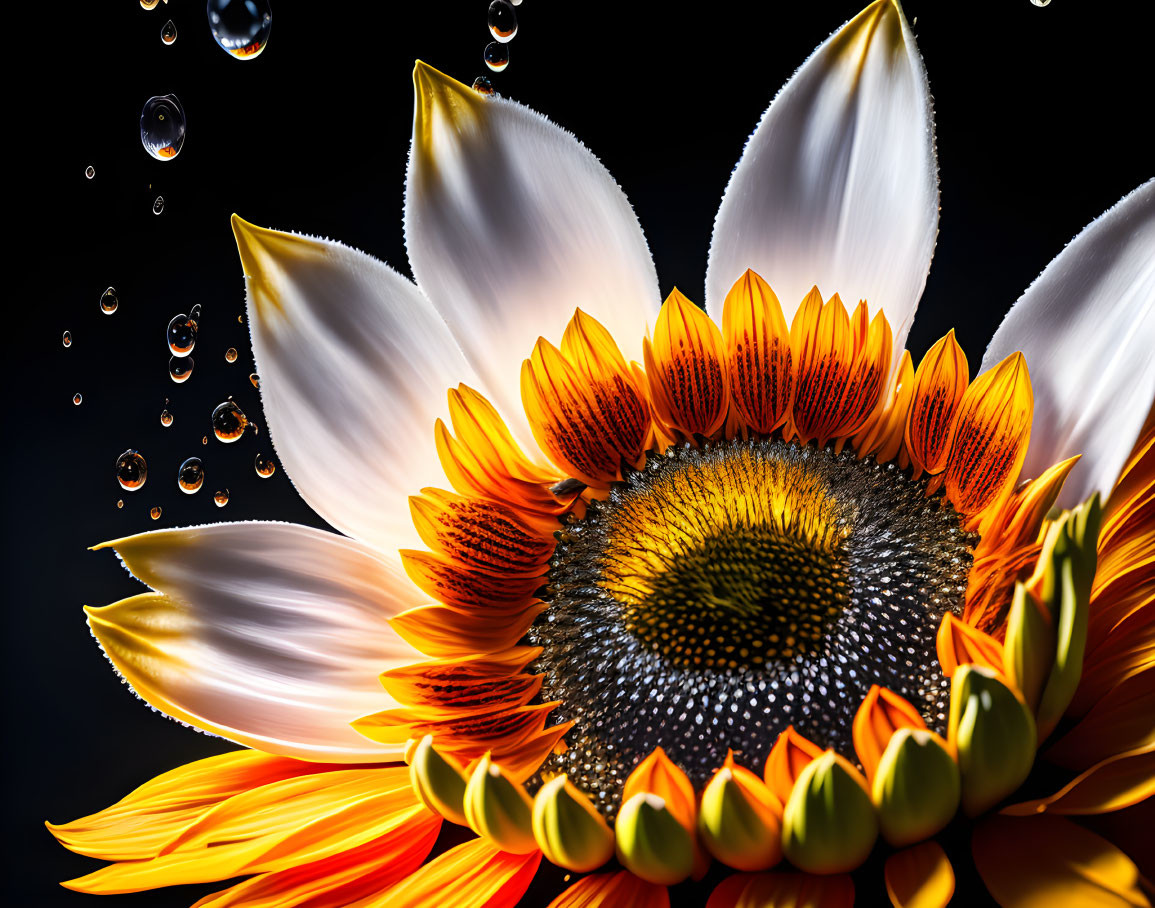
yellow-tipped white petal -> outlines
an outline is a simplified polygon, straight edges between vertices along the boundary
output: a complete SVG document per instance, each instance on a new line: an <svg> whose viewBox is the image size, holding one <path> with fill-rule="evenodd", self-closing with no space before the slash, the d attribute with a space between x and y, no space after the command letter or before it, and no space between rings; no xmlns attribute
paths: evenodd
<svg viewBox="0 0 1155 908"><path fill-rule="evenodd" d="M938 193L932 114L924 67L907 23L896 0L877 0L820 46L778 93L751 137L726 190L715 223L706 280L707 311L720 323L726 293L748 267L764 277L782 303L787 323L815 282L826 296L836 292L849 303L862 299L882 308L894 329L894 363L898 362L929 269L938 224Z"/></svg>
<svg viewBox="0 0 1155 908"><path fill-rule="evenodd" d="M388 618L410 605L413 586L393 562L363 544L317 529L278 523L233 523L145 533L97 546L114 548L130 572L159 592L142 594L104 607L86 609L91 629L117 669L141 697L160 711L203 730L269 753L316 761L370 762L400 759L402 747L377 744L356 733L348 724L362 715L397 705L381 688L377 676L383 669L423 658L390 628Z"/></svg>
<svg viewBox="0 0 1155 908"><path fill-rule="evenodd" d="M414 69L415 97L414 135L407 174L405 228L409 259L417 283L443 316L500 411L533 445L522 416L519 367L540 335L558 343L577 307L601 322L618 341L626 358L641 361L641 341L660 304L656 275L643 234L625 196L605 168L575 137L530 109L507 99L483 96L420 61Z"/></svg>
<svg viewBox="0 0 1155 908"><path fill-rule="evenodd" d="M986 350L981 369L985 370L1011 352L1022 351L1029 367L1035 407L1030 445L1022 471L1023 478L1038 477L1054 463L1074 455L1082 455L1065 482L1056 506L1068 509L1097 491L1108 495L1155 399L1155 230L1155 180L1149 180L1091 223L1053 260L1010 310Z"/></svg>
<svg viewBox="0 0 1155 908"><path fill-rule="evenodd" d="M419 544L409 511L408 496L424 486L444 484L435 450L434 423L446 407L446 389L475 379L443 321L414 284L374 258L335 242L259 228L233 215L233 227L247 281L249 318L262 402L271 437L288 475L309 505L337 529L389 553Z"/></svg>

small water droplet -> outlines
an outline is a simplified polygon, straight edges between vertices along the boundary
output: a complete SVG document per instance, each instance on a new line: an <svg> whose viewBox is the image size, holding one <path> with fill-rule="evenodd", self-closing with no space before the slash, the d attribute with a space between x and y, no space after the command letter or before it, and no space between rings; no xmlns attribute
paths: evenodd
<svg viewBox="0 0 1155 908"><path fill-rule="evenodd" d="M160 215L164 209L164 197L158 195L154 201L152 207L152 211L154 215Z"/></svg>
<svg viewBox="0 0 1155 908"><path fill-rule="evenodd" d="M195 361L192 356L178 357L170 357L168 366L171 379L177 383L184 383L191 375L195 365Z"/></svg>
<svg viewBox="0 0 1155 908"><path fill-rule="evenodd" d="M175 41L177 37L177 32L176 27L171 19L166 22L161 31L161 40L166 45L172 45Z"/></svg>
<svg viewBox="0 0 1155 908"><path fill-rule="evenodd" d="M202 445L207 445L208 441L208 439L207 435L202 437Z"/></svg>
<svg viewBox="0 0 1155 908"><path fill-rule="evenodd" d="M192 306L189 312L189 318L196 322L200 320L202 308L201 304L197 303Z"/></svg>
<svg viewBox="0 0 1155 908"><path fill-rule="evenodd" d="M485 95L491 95L495 94L495 90L490 78L483 76L478 76L472 84L472 88L479 93Z"/></svg>
<svg viewBox="0 0 1155 908"><path fill-rule="evenodd" d="M213 499L217 507L224 507L229 501L229 496L230 494L228 488L214 492Z"/></svg>
<svg viewBox="0 0 1155 908"><path fill-rule="evenodd" d="M225 361L231 364L236 362L238 355L237 350L233 347L229 347L225 353Z"/></svg>
<svg viewBox="0 0 1155 908"><path fill-rule="evenodd" d="M157 520L161 517L162 513L162 508L159 506L153 506L150 510L150 516L152 520Z"/></svg>
<svg viewBox="0 0 1155 908"><path fill-rule="evenodd" d="M147 464L143 456L138 452L132 449L127 449L116 461L116 477L121 487L128 491L136 491L143 487L147 478Z"/></svg>
<svg viewBox="0 0 1155 908"><path fill-rule="evenodd" d="M510 0L511 4L516 7L521 5L522 1L523 0Z"/></svg>
<svg viewBox="0 0 1155 908"><path fill-rule="evenodd" d="M268 478L275 474L276 468L275 461L266 457L262 454L258 453L254 460L254 467L257 475L263 478Z"/></svg>
<svg viewBox="0 0 1155 908"><path fill-rule="evenodd" d="M506 69L510 61L509 48L506 44L496 42L491 42L486 47L483 54L483 58L486 65L489 69L495 72L500 72Z"/></svg>
<svg viewBox="0 0 1155 908"><path fill-rule="evenodd" d="M267 44L271 27L271 9L268 0L207 0L207 11L210 27L214 38L220 47L234 57L244 60L254 59L261 53Z"/></svg>
<svg viewBox="0 0 1155 908"><path fill-rule="evenodd" d="M240 314L237 316L237 320L238 324L243 324L243 315Z"/></svg>
<svg viewBox="0 0 1155 908"><path fill-rule="evenodd" d="M83 399L81 392L77 392L72 399L73 404L78 406L82 403Z"/></svg>
<svg viewBox="0 0 1155 908"><path fill-rule="evenodd" d="M119 301L115 289L110 286L103 293L100 299L100 308L103 313L110 315L116 312L119 304Z"/></svg>
<svg viewBox="0 0 1155 908"><path fill-rule="evenodd" d="M203 464L199 457L190 457L181 464L178 471L178 486L183 493L194 494L200 490L204 483L205 475Z"/></svg>
<svg viewBox="0 0 1155 908"><path fill-rule="evenodd" d="M219 441L226 443L232 443L241 438L248 426L249 421L239 406L230 399L218 405L213 411L211 420L214 434Z"/></svg>
<svg viewBox="0 0 1155 908"><path fill-rule="evenodd" d="M1045 7L1050 4L1051 0L1031 0L1031 3L1037 7Z"/></svg>
<svg viewBox="0 0 1155 908"><path fill-rule="evenodd" d="M72 337L70 331L66 330L63 333L62 343L65 348L70 347L72 343Z"/></svg>
<svg viewBox="0 0 1155 908"><path fill-rule="evenodd" d="M190 315L178 314L171 319L166 330L166 337L169 349L175 357L186 357L192 352L195 346L197 335L197 323Z"/></svg>
<svg viewBox="0 0 1155 908"><path fill-rule="evenodd" d="M254 388L259 389L260 385L260 380L258 374L254 372L249 374L249 379Z"/></svg>
<svg viewBox="0 0 1155 908"><path fill-rule="evenodd" d="M162 426L167 427L171 426L173 424L174 418L172 414L168 409L163 409L160 415L160 421Z"/></svg>
<svg viewBox="0 0 1155 908"><path fill-rule="evenodd" d="M498 42L507 43L515 37L518 29L516 15L512 6L507 0L491 0L488 11L488 24L490 32Z"/></svg>
<svg viewBox="0 0 1155 908"><path fill-rule="evenodd" d="M119 509L123 509L124 505L124 503L123 499L118 499L116 503L116 507Z"/></svg>
<svg viewBox="0 0 1155 908"><path fill-rule="evenodd" d="M159 0L140 0L140 4L143 10L149 11L155 8L159 4Z"/></svg>
<svg viewBox="0 0 1155 908"><path fill-rule="evenodd" d="M95 174L95 169L92 165L88 165L85 170L85 174L86 178L90 180L94 178Z"/></svg>
<svg viewBox="0 0 1155 908"><path fill-rule="evenodd" d="M177 156L184 144L186 132L186 120L184 111L175 95L152 96L145 104L140 117L140 129L141 141L146 151L157 160L166 161L171 160Z"/></svg>

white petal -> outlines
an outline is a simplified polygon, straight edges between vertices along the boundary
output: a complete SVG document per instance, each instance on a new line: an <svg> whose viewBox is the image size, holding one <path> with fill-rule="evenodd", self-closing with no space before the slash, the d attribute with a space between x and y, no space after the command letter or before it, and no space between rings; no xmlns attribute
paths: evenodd
<svg viewBox="0 0 1155 908"><path fill-rule="evenodd" d="M932 112L924 68L905 18L895 0L878 0L823 43L784 86L763 116L729 182L715 222L706 279L707 311L720 323L725 294L748 267L767 279L782 303L788 322L810 288L816 284L825 296L838 292L849 305L863 298L885 312L893 328L897 364L928 274L938 224L938 195Z"/></svg>
<svg viewBox="0 0 1155 908"><path fill-rule="evenodd" d="M527 107L499 97L487 98L418 61L414 74L416 101L414 136L407 176L405 223L409 258L416 281L443 316L499 409L512 426L523 427L519 369L540 335L557 343L577 306L604 323L629 359L641 360L641 342L660 303L656 273L643 235L626 197L599 161L570 134Z"/></svg>
<svg viewBox="0 0 1155 908"><path fill-rule="evenodd" d="M1026 358L1035 399L1031 439L1023 470L1023 478L1037 477L1056 461L1078 454L1083 454L1066 481L1058 505L1068 508L1096 491L1109 493L1155 399L1155 179L1138 188L1085 228L1047 267L1010 310L991 341L981 365L984 370L1011 352L1022 351Z"/></svg>
<svg viewBox="0 0 1155 908"><path fill-rule="evenodd" d="M435 449L434 423L446 407L447 388L477 380L438 314L413 283L370 256L340 244L256 227L233 215L233 224L247 280L250 325L264 411L281 462L308 504L339 530L391 553L418 543L406 499L424 486L445 486Z"/></svg>
<svg viewBox="0 0 1155 908"><path fill-rule="evenodd" d="M309 760L347 762L396 759L396 750L366 739L348 725L358 717L398 705L381 689L379 672L424 658L393 632L387 619L417 601L419 594L394 562L360 543L313 528L278 523L231 523L139 534L99 546L114 548L134 575L157 591L88 611L90 625L109 657L139 695L159 710L204 730L267 752Z"/></svg>

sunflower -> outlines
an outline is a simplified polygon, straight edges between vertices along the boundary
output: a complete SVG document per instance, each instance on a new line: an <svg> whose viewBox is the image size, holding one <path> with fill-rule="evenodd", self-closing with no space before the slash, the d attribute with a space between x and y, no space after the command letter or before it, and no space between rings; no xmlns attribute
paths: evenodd
<svg viewBox="0 0 1155 908"><path fill-rule="evenodd" d="M345 537L286 523L234 523L146 533L107 543L150 591L87 613L92 631L125 681L155 709L246 747L164 773L101 812L50 829L66 847L113 863L64 886L94 894L248 877L196 903L206 906L514 905L547 863L568 874L552 906L654 905L708 890L709 906L848 905L881 889L876 863L894 905L946 905L955 888L945 842L968 841L978 873L1000 905L1149 905L1149 887L1125 852L1069 817L1120 810L1155 793L1155 185L1147 182L1082 232L1011 309L975 374L952 332L915 364L904 348L938 230L937 178L928 87L913 38L897 2L878 0L821 45L771 103L732 177L716 221L702 310L676 290L660 305L647 245L620 188L575 138L516 102L481 95L419 62L404 225L416 285L374 259L334 242L263 229L234 217L266 417L282 461L304 498Z"/></svg>

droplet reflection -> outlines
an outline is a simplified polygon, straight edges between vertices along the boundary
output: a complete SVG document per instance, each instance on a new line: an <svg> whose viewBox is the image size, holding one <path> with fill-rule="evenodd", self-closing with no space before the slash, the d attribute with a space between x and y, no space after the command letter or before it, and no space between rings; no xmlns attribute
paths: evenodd
<svg viewBox="0 0 1155 908"><path fill-rule="evenodd" d="M189 356L184 357L171 357L169 361L169 373L172 380L177 383L183 383L191 376L195 363L194 357Z"/></svg>
<svg viewBox="0 0 1155 908"><path fill-rule="evenodd" d="M492 42L486 46L483 54L483 58L486 65L489 69L495 72L500 72L506 69L510 59L508 46L504 44L496 42Z"/></svg>
<svg viewBox="0 0 1155 908"><path fill-rule="evenodd" d="M186 120L184 111L175 95L152 96L145 104L140 117L140 134L142 144L147 152L157 160L166 161L171 160L177 156L184 144L186 132Z"/></svg>
<svg viewBox="0 0 1155 908"><path fill-rule="evenodd" d="M95 174L95 170L92 165L88 165L85 170L85 174L86 178L90 180L94 178Z"/></svg>
<svg viewBox="0 0 1155 908"><path fill-rule="evenodd" d="M163 212L165 203L163 196L157 196L152 205L152 211L154 215L159 215Z"/></svg>
<svg viewBox="0 0 1155 908"><path fill-rule="evenodd" d="M160 421L162 426L169 427L173 424L174 418L172 414L168 409L163 409L160 415Z"/></svg>
<svg viewBox="0 0 1155 908"><path fill-rule="evenodd" d="M162 513L162 508L159 506L153 506L150 510L150 516L152 520L157 520L161 517Z"/></svg>
<svg viewBox="0 0 1155 908"><path fill-rule="evenodd" d="M189 315L179 314L171 319L167 326L166 337L169 349L175 357L186 357L192 352L195 346L197 335L197 323Z"/></svg>
<svg viewBox="0 0 1155 908"><path fill-rule="evenodd" d="M203 464L199 457L189 457L180 466L177 479L180 490L186 494L194 494L200 490L204 483L205 475Z"/></svg>
<svg viewBox="0 0 1155 908"><path fill-rule="evenodd" d="M223 489L214 493L213 500L217 507L224 507L229 501L229 489Z"/></svg>
<svg viewBox="0 0 1155 908"><path fill-rule="evenodd" d="M232 443L242 437L248 425L248 420L243 412L235 402L228 400L220 404L214 409L211 420L214 434L219 441L226 443Z"/></svg>
<svg viewBox="0 0 1155 908"><path fill-rule="evenodd" d="M83 402L83 398L82 393L78 392L73 396L72 401L74 405L78 406Z"/></svg>
<svg viewBox="0 0 1155 908"><path fill-rule="evenodd" d="M275 461L266 457L262 454L258 453L254 460L255 473L262 478L268 478L274 475L276 468Z"/></svg>
<svg viewBox="0 0 1155 908"><path fill-rule="evenodd" d="M213 37L221 48L238 59L247 60L255 59L266 47L271 29L271 9L268 0L207 0L207 14Z"/></svg>
<svg viewBox="0 0 1155 908"><path fill-rule="evenodd" d="M115 289L110 286L105 290L100 299L100 308L103 313L110 315L116 312L119 304L119 301Z"/></svg>
<svg viewBox="0 0 1155 908"><path fill-rule="evenodd" d="M70 347L72 343L72 337L70 331L66 330L63 333L62 343L65 348Z"/></svg>
<svg viewBox="0 0 1155 908"><path fill-rule="evenodd" d="M177 37L177 31L175 25L171 19L166 22L161 31L161 40L166 45L172 45L175 41Z"/></svg>
<svg viewBox="0 0 1155 908"><path fill-rule="evenodd" d="M116 477L121 487L128 491L136 491L143 487L147 478L147 464L143 456L138 452L132 449L128 449L116 460Z"/></svg>
<svg viewBox="0 0 1155 908"><path fill-rule="evenodd" d="M225 353L225 360L229 363L235 363L238 357L238 351L233 347L229 347Z"/></svg>
<svg viewBox="0 0 1155 908"><path fill-rule="evenodd" d="M490 32L498 42L507 43L515 37L518 29L516 15L512 6L507 0L491 0L488 11L488 25Z"/></svg>

